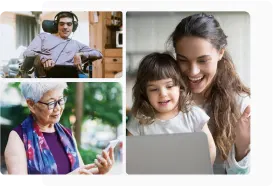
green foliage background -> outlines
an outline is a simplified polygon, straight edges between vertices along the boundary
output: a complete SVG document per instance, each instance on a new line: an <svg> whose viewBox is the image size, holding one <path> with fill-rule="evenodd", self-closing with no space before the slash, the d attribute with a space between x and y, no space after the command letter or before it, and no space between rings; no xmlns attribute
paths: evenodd
<svg viewBox="0 0 273 186"><path fill-rule="evenodd" d="M114 128L122 123L122 91L121 87L119 83L111 82L84 82L84 90L83 113L83 122L89 119L101 119L103 124L109 125ZM18 125L26 118L29 113L29 109L27 107L20 105L14 106L1 106L1 116L7 119L11 120L12 125L8 126L1 126L1 154L3 154L7 141L9 132ZM63 114L61 118L60 123L69 128L72 128L69 119L70 115L75 115L76 93L76 82L68 82L68 90L65 90L64 94L68 97ZM98 151L96 148L88 150L85 150L79 147L79 150L83 159L84 163L92 163ZM13 87L20 91L19 84L21 83L17 82L15 83L9 83L9 87Z"/></svg>

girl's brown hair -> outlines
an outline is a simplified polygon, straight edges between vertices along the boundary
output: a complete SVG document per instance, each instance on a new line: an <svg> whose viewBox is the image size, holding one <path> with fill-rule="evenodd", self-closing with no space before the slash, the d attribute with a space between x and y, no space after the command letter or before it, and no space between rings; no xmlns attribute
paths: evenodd
<svg viewBox="0 0 273 186"><path fill-rule="evenodd" d="M173 57L168 53L159 53L155 52L148 55L143 58L140 63L137 74L136 81L133 88L133 99L132 114L139 120L141 124L149 124L153 122L155 118L155 111L149 102L148 97L146 91L148 81L154 81L158 80L172 78L174 85L181 87L180 88L180 96L178 105L178 109L185 112L189 109L190 101L190 95L184 82L181 77L181 73L178 65Z"/></svg>
<svg viewBox="0 0 273 186"><path fill-rule="evenodd" d="M231 148L235 141L235 134L236 124L241 115L239 106L236 101L236 97L244 93L250 96L250 89L242 83L236 71L231 57L225 49L224 55L220 61L218 61L217 71L210 88L205 94L207 104L210 104L211 108L208 114L210 115L210 122L209 126L214 125L213 138L220 152L222 159L226 160ZM167 42L172 43L175 50L177 42L183 37L188 36L196 36L207 40L219 51L227 46L227 38L220 26L219 22L215 19L213 15L209 15L204 13L200 13L189 16L181 20Z"/></svg>

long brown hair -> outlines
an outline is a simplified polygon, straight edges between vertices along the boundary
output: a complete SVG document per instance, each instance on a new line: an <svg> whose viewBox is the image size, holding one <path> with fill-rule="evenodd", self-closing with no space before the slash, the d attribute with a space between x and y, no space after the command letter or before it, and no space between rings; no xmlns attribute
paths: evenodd
<svg viewBox="0 0 273 186"><path fill-rule="evenodd" d="M181 87L180 88L180 96L179 98L178 109L184 112L188 111L190 104L189 100L191 100L189 92L186 85L181 77L181 72L178 65L173 57L168 53L159 53L155 52L148 55L144 57L141 61L139 66L135 83L133 89L133 99L132 114L139 120L141 124L149 124L153 122L155 118L155 112L156 112L150 103L147 94L146 90L148 82L158 80L172 78L174 85Z"/></svg>
<svg viewBox="0 0 273 186"><path fill-rule="evenodd" d="M232 59L226 49L221 61L218 61L217 71L212 81L210 89L205 89L208 90L204 94L206 98L206 103L211 105L211 109L209 112L210 117L209 126L214 125L213 137L222 159L226 160L229 153L235 141L236 136L235 135L236 124L241 115L239 106L236 101L236 97L244 93L250 96L250 89L242 83L235 69ZM220 26L219 22L215 19L213 15L209 15L204 13L200 13L189 16L181 20L169 38L168 43L171 43L175 50L177 42L183 37L188 36L194 36L206 39L208 41L219 51L227 46L227 38Z"/></svg>

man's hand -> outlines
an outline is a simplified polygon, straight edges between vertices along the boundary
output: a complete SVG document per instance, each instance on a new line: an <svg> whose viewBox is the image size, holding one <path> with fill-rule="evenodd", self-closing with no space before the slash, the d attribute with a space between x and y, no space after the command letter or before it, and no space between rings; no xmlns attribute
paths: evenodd
<svg viewBox="0 0 273 186"><path fill-rule="evenodd" d="M76 66L81 65L81 61L82 63L81 58L82 53L76 53L74 57L74 65Z"/></svg>
<svg viewBox="0 0 273 186"><path fill-rule="evenodd" d="M47 70L48 70L55 66L55 62L54 61L50 59L51 60L48 60L43 63L42 63L46 71Z"/></svg>

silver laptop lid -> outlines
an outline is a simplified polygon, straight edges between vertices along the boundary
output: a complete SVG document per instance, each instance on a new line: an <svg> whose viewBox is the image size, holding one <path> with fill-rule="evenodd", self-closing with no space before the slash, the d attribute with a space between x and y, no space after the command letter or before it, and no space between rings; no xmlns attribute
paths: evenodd
<svg viewBox="0 0 273 186"><path fill-rule="evenodd" d="M129 174L213 174L209 153L208 142L206 134L202 132L196 132L194 133L187 133L171 134L157 135L135 136L127 136L126 143L126 172Z"/></svg>

